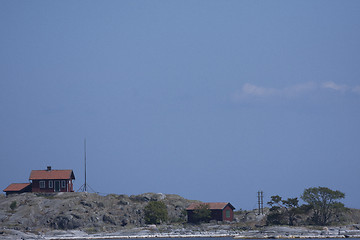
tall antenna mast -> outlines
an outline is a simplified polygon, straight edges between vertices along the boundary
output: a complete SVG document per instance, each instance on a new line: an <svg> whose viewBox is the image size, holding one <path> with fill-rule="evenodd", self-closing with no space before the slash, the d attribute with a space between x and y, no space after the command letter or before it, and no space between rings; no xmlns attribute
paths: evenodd
<svg viewBox="0 0 360 240"><path fill-rule="evenodd" d="M78 193L79 191L83 192L87 192L88 188L94 192L94 193L98 193L96 192L92 189L90 185L87 184L87 174L86 157L86 137L84 140L84 167L85 167L84 169L85 183L79 188Z"/></svg>
<svg viewBox="0 0 360 240"><path fill-rule="evenodd" d="M87 192L87 184L86 179L87 181L86 172L86 137L84 140L84 155L85 169L85 179L84 188L84 192Z"/></svg>

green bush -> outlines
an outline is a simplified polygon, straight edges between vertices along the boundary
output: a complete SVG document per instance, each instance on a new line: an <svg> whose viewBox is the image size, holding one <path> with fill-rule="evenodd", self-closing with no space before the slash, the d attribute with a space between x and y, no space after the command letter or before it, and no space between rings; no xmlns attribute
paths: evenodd
<svg viewBox="0 0 360 240"><path fill-rule="evenodd" d="M145 220L146 224L160 224L167 221L168 217L167 207L166 206L163 202L159 201L152 201L148 203L144 210L145 212Z"/></svg>
<svg viewBox="0 0 360 240"><path fill-rule="evenodd" d="M14 211L17 206L17 202L15 201L13 201L10 205L11 210Z"/></svg>
<svg viewBox="0 0 360 240"><path fill-rule="evenodd" d="M203 204L199 204L195 209L193 213L193 218L195 222L209 222L211 219L211 211L208 204L204 203Z"/></svg>
<svg viewBox="0 0 360 240"><path fill-rule="evenodd" d="M286 225L287 223L285 219L284 213L280 212L282 211L272 210L271 210L267 216L266 220L266 224L269 225Z"/></svg>

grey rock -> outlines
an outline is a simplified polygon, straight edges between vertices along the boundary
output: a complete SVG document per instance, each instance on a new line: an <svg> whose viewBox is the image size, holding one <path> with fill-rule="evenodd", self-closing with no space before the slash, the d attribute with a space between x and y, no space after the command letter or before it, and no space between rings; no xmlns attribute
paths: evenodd
<svg viewBox="0 0 360 240"><path fill-rule="evenodd" d="M80 227L80 223L77 221L71 216L60 215L55 218L53 222L50 223L50 227L51 226L55 229L67 230L70 229L75 229L79 227Z"/></svg>
<svg viewBox="0 0 360 240"><path fill-rule="evenodd" d="M104 216L103 214L103 220L105 223L109 223L115 225L116 225L116 223L113 218L105 214Z"/></svg>
<svg viewBox="0 0 360 240"><path fill-rule="evenodd" d="M123 226L123 227L127 225L128 225L129 221L127 218L123 219L121 222L121 226Z"/></svg>
<svg viewBox="0 0 360 240"><path fill-rule="evenodd" d="M144 213L144 207L151 201L163 201L167 206L169 218L172 221L181 222L187 218L184 214L184 210L192 201L183 198L177 195L173 195L153 193L147 193L135 196L119 195L111 194L106 196L102 196L94 193L72 193L50 194L45 194L23 193L25 194L14 195L6 197L0 194L0 221L1 227L8 229L31 230L40 229L45 230L69 230L74 229L94 231L101 231L105 229L110 231L119 230L125 227L129 228L145 226ZM13 212L9 207L12 201L17 201L17 207Z"/></svg>
<svg viewBox="0 0 360 240"><path fill-rule="evenodd" d="M127 201L121 200L117 203L120 205L129 205L129 202Z"/></svg>

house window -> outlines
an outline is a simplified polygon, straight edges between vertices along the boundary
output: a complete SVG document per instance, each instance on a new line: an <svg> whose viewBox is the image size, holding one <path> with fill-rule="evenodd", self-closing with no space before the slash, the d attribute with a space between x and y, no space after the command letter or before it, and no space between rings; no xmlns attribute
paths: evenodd
<svg viewBox="0 0 360 240"><path fill-rule="evenodd" d="M53 188L53 181L49 181L49 188Z"/></svg>
<svg viewBox="0 0 360 240"><path fill-rule="evenodd" d="M40 188L45 188L45 181L40 181L39 184Z"/></svg>
<svg viewBox="0 0 360 240"><path fill-rule="evenodd" d="M226 218L230 218L230 214L231 216L230 211L230 210L226 210Z"/></svg>
<svg viewBox="0 0 360 240"><path fill-rule="evenodd" d="M66 182L67 181L63 180L61 182L61 187L64 188L66 187Z"/></svg>

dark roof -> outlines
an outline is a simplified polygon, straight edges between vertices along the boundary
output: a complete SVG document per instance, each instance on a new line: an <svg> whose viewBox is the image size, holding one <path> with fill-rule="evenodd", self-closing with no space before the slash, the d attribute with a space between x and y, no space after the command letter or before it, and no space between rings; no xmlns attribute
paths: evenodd
<svg viewBox="0 0 360 240"><path fill-rule="evenodd" d="M32 170L30 176L29 180L49 180L54 179L52 180L59 179L66 179L64 180L72 179L76 179L72 170Z"/></svg>
<svg viewBox="0 0 360 240"><path fill-rule="evenodd" d="M32 184L30 183L14 183L10 184L7 188L2 191L6 192L17 192L22 190L30 186Z"/></svg>
<svg viewBox="0 0 360 240"><path fill-rule="evenodd" d="M236 209L228 202L212 202L208 203L193 203L185 210L194 210L200 206L200 205L204 204L208 205L210 210L223 210L228 204L232 209Z"/></svg>

